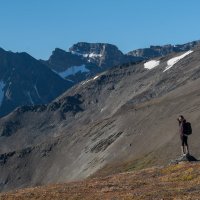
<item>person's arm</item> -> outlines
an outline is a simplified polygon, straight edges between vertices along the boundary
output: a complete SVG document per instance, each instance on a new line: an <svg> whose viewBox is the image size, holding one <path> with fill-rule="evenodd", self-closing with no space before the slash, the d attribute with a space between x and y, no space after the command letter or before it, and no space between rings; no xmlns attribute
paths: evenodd
<svg viewBox="0 0 200 200"><path fill-rule="evenodd" d="M183 127L181 122L177 117L177 120L179 124L179 134L182 135L183 135Z"/></svg>
<svg viewBox="0 0 200 200"><path fill-rule="evenodd" d="M180 127L181 122L177 117L177 120L179 124Z"/></svg>
<svg viewBox="0 0 200 200"><path fill-rule="evenodd" d="M180 123L179 127L180 131L180 133L183 137L184 133L184 128L185 128L184 124L185 126L184 122L185 121L181 122Z"/></svg>

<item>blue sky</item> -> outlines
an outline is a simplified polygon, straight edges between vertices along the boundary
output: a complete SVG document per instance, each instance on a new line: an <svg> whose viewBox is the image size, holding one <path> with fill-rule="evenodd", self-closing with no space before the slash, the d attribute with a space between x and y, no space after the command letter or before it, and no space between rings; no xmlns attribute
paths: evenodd
<svg viewBox="0 0 200 200"><path fill-rule="evenodd" d="M147 47L151 45L161 45L170 43L174 44L183 43L194 40L200 39L200 25L199 27L200 14L199 10L200 6L200 0L0 0L0 46L6 50L19 51L25 51L37 58L47 59L53 50L57 47L67 50L73 44L80 41L91 42L103 42L115 44L121 50L125 53L131 50L139 48Z"/></svg>

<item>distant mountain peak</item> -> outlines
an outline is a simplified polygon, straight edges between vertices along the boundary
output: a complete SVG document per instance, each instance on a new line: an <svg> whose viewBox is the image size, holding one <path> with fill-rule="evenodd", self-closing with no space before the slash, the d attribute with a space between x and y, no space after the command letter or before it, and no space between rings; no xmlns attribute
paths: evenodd
<svg viewBox="0 0 200 200"><path fill-rule="evenodd" d="M94 54L92 55L102 55L106 53L104 52L114 51L118 51L122 56L123 54L118 48L118 47L112 44L104 43L91 43L83 42L79 42L70 47L69 50L71 52L79 55L83 55L85 57L93 57L88 55Z"/></svg>
<svg viewBox="0 0 200 200"><path fill-rule="evenodd" d="M46 66L39 61L35 59L26 52L18 53L14 53L10 51L6 51L1 49L0 52L0 81L3 81L0 88L0 96L1 101L0 110L0 116L6 115L17 107L24 105L29 105L47 103L51 101L67 89L72 86L71 82L62 79Z"/></svg>
<svg viewBox="0 0 200 200"><path fill-rule="evenodd" d="M200 44L200 40L196 40L198 41L194 41L184 44L179 44L175 45L167 44L162 46L156 45L152 45L148 48L142 48L138 49L128 52L128 54L126 55L140 57L144 59L149 59L162 56L165 56L169 54L174 52L174 53L187 51L196 46Z"/></svg>

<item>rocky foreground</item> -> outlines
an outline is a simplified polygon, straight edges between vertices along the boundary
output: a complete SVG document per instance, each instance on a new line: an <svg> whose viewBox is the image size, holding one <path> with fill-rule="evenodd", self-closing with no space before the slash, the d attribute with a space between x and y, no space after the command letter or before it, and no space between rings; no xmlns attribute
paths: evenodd
<svg viewBox="0 0 200 200"><path fill-rule="evenodd" d="M154 167L146 169L121 173L101 178L90 179L83 181L60 184L37 187L18 190L7 193L0 194L0 200L36 200L62 200L67 199L74 200L82 199L80 200L89 199L105 199L119 200L126 199L139 199L137 200L146 199L193 199L197 200L200 199L200 164L197 162L181 162L183 163L169 165L164 167Z"/></svg>

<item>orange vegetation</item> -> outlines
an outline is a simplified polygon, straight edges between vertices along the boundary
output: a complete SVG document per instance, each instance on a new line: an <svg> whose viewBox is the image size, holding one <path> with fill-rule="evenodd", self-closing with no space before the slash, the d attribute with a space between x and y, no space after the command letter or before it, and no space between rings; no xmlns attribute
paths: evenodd
<svg viewBox="0 0 200 200"><path fill-rule="evenodd" d="M151 200L156 199L178 199L176 200L193 199L197 200L200 199L200 163L181 163L183 164L170 165L166 167L155 167L136 171L121 173L101 178L94 178L82 181L60 184L50 185L39 187L23 189L0 194L0 200L69 200L82 200L86 199L91 200L126 200L133 199L138 200L147 199Z"/></svg>

